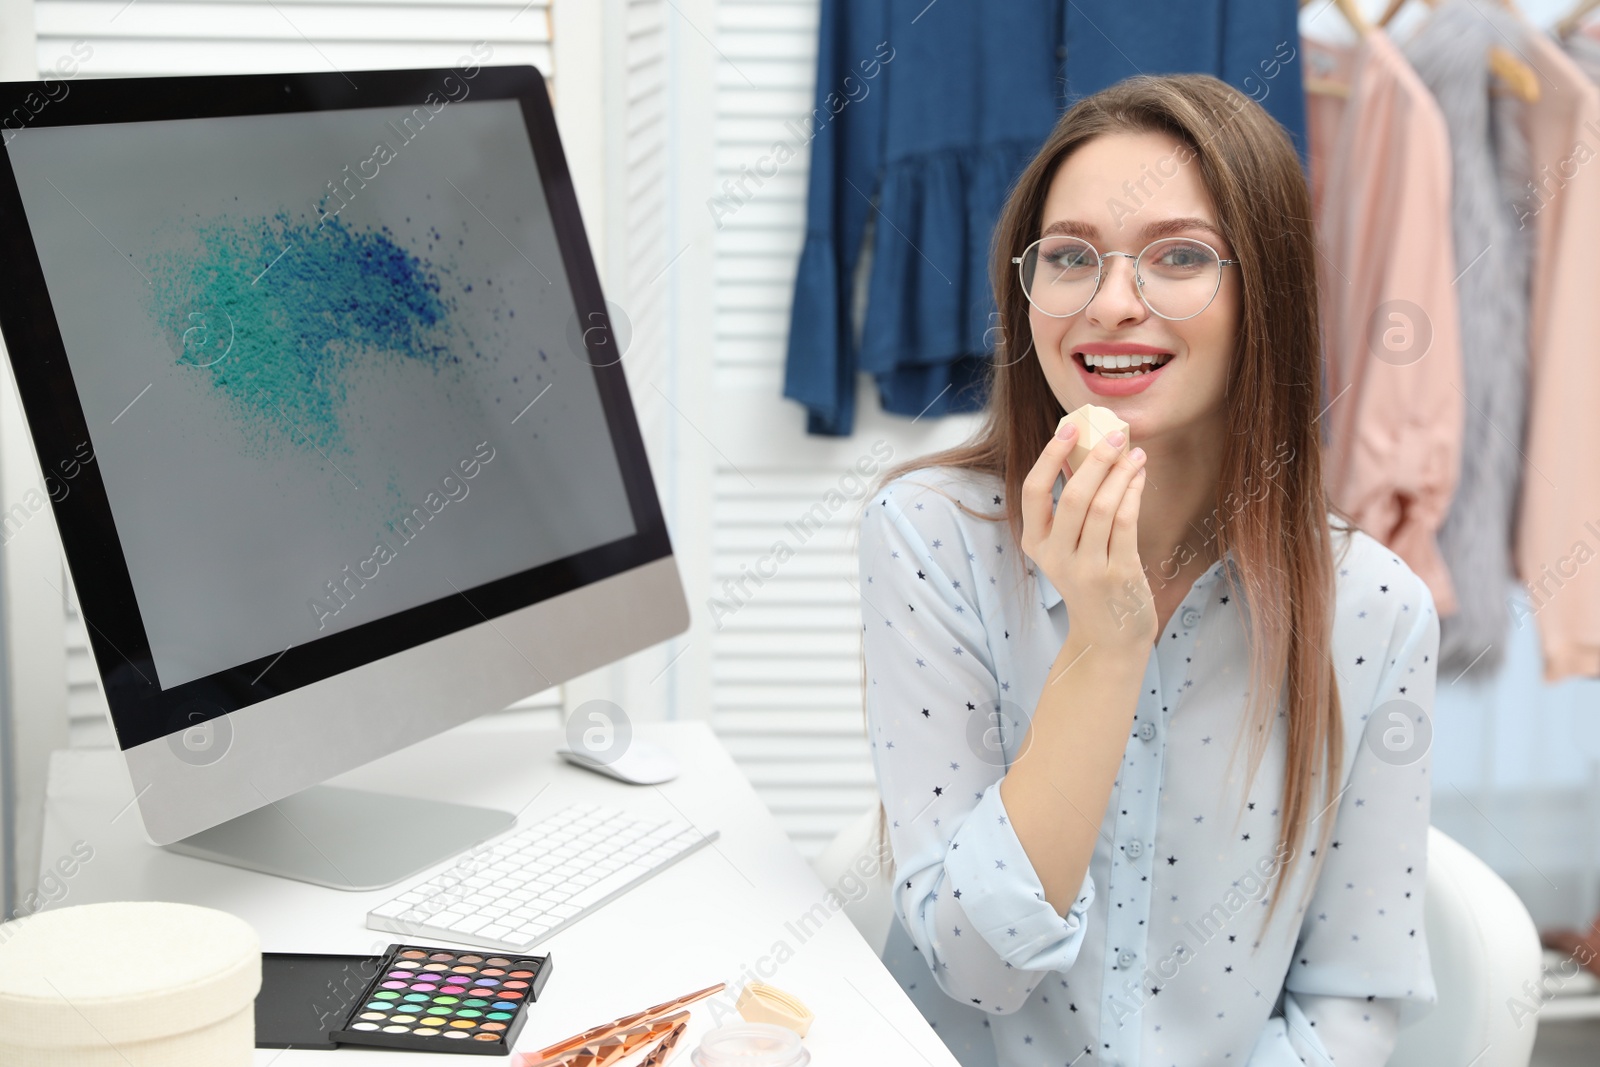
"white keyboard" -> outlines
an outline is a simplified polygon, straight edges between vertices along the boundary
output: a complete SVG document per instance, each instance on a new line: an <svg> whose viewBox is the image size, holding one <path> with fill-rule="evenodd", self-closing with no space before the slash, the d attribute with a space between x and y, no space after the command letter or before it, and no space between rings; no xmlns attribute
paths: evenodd
<svg viewBox="0 0 1600 1067"><path fill-rule="evenodd" d="M684 820L640 817L615 808L592 804L573 804L528 827L468 851L450 869L411 888L368 912L368 929L523 952L718 837L718 831L702 833Z"/></svg>

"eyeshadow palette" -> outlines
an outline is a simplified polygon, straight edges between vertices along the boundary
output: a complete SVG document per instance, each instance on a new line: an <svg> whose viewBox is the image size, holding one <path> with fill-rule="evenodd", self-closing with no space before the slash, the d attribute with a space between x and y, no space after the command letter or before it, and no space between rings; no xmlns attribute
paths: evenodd
<svg viewBox="0 0 1600 1067"><path fill-rule="evenodd" d="M537 999L551 971L551 957L393 944L383 957L312 956L264 953L263 986L257 1004L257 1046L308 1048L347 1044L429 1051L508 1055L526 1018L528 1004Z"/></svg>

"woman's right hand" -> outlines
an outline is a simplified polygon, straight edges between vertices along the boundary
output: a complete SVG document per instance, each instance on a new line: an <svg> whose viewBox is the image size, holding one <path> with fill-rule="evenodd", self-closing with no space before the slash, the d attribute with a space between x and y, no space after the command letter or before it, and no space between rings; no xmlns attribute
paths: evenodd
<svg viewBox="0 0 1600 1067"><path fill-rule="evenodd" d="M1103 440L1089 454L1078 471L1069 470L1067 460L1076 438L1077 428L1069 423L1060 434L1053 436L1026 477L1022 486L1023 550L1060 593L1067 608L1071 637L1108 653L1129 655L1142 665L1157 634L1156 610L1137 549L1137 523L1145 479L1143 450L1135 447L1125 457L1118 452L1122 441ZM1058 475L1068 476L1058 503L1052 501L1052 491Z"/></svg>

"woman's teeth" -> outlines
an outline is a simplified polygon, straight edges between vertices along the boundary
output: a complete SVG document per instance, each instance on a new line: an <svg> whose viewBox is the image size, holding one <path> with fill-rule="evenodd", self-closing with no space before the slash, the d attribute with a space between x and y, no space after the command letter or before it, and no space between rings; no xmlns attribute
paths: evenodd
<svg viewBox="0 0 1600 1067"><path fill-rule="evenodd" d="M1088 368L1104 377L1123 378L1143 375L1166 364L1172 358L1170 354L1157 355L1149 354L1117 355L1080 353L1080 357Z"/></svg>

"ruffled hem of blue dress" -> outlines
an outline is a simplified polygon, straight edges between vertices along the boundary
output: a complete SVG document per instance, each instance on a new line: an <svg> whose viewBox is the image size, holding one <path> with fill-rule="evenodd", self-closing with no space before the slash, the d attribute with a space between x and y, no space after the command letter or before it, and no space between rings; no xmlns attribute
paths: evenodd
<svg viewBox="0 0 1600 1067"><path fill-rule="evenodd" d="M1017 139L909 157L888 164L880 181L859 366L877 377L894 369L943 364L992 351L997 337L990 273L991 242L999 214L1015 181L1039 149L1038 141Z"/></svg>

